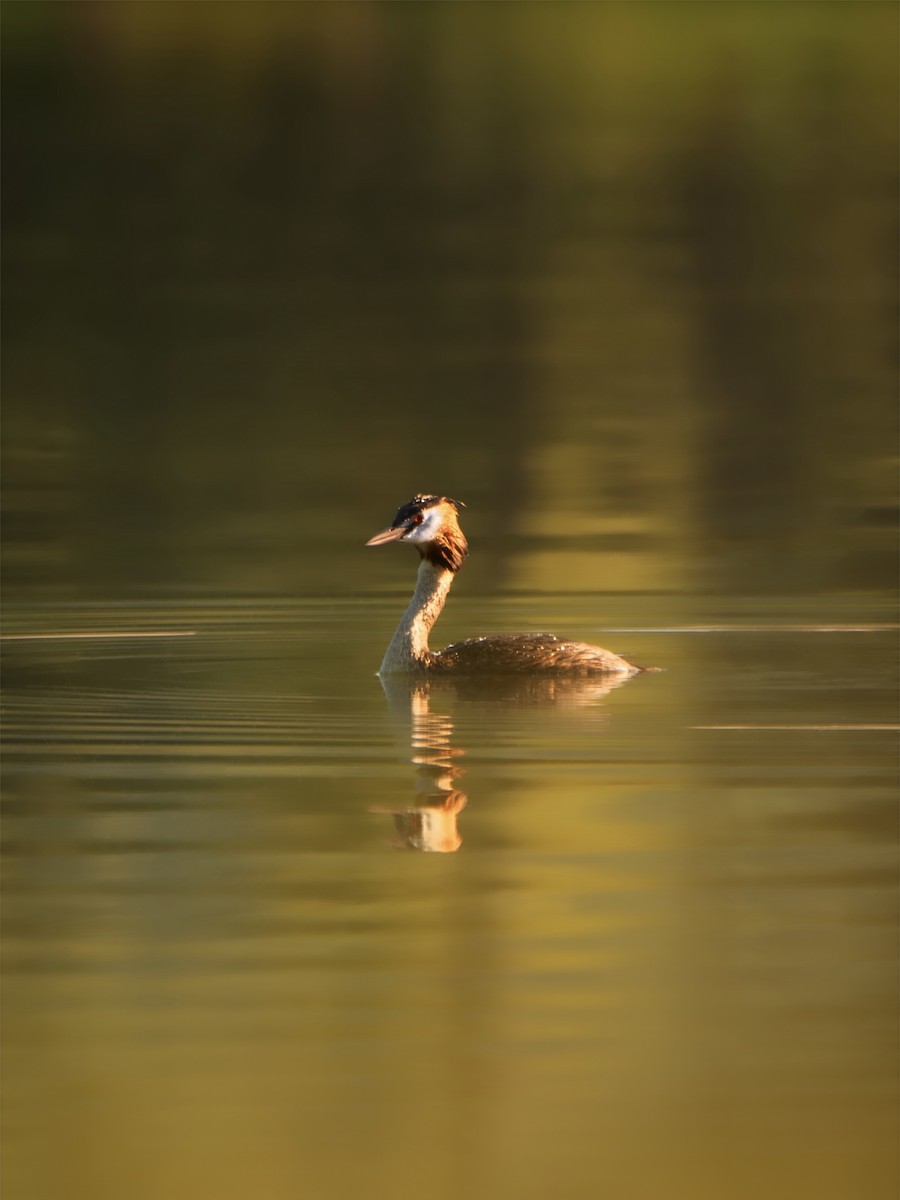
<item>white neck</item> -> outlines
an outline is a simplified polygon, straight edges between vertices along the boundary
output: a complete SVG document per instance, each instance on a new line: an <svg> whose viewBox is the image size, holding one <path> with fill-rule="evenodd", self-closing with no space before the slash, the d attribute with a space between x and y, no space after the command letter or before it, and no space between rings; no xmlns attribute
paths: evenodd
<svg viewBox="0 0 900 1200"><path fill-rule="evenodd" d="M393 636L380 667L380 674L387 674L414 671L426 667L431 655L428 645L428 635L442 610L454 577L453 572L422 559L418 570L416 586L412 599Z"/></svg>

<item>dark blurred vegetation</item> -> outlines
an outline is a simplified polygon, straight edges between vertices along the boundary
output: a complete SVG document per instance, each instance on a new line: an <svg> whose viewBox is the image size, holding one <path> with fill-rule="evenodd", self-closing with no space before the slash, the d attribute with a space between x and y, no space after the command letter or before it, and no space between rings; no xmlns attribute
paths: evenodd
<svg viewBox="0 0 900 1200"><path fill-rule="evenodd" d="M737 591L893 589L896 515L897 7L892 3L566 4L6 3L2 5L5 174L4 327L6 574L14 597L227 590L254 594L343 589L360 570L355 548L415 489L440 489L468 500L509 586L545 582L564 570L563 585ZM514 534L533 559L524 575L504 557ZM394 569L377 561L373 582Z"/></svg>

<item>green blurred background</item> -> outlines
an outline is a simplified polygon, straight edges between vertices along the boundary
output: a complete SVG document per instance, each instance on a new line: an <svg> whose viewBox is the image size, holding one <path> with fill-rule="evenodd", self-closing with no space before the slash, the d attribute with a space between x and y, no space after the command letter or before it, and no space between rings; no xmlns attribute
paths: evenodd
<svg viewBox="0 0 900 1200"><path fill-rule="evenodd" d="M891 3L640 3L554 4L3 3L5 178L4 319L6 599L332 594L360 582L358 544L416 489L444 491L469 502L469 526L491 553L469 572L474 589L557 587L732 593L893 592L895 576L897 6ZM395 578L396 562L386 555L363 559L372 586Z"/></svg>

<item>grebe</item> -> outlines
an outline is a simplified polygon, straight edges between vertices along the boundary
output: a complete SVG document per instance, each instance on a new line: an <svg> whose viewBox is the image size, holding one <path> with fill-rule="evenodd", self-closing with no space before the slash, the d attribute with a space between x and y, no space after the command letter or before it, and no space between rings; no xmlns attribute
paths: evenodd
<svg viewBox="0 0 900 1200"><path fill-rule="evenodd" d="M476 638L452 644L441 651L430 651L427 637L442 610L454 578L468 554L468 545L457 518L461 502L437 495L416 495L398 510L390 526L367 541L369 547L402 541L414 544L421 557L414 595L390 642L380 668L380 674L451 672L460 675L530 673L623 676L633 675L644 669L605 649L581 642L563 641L550 634L503 634Z"/></svg>

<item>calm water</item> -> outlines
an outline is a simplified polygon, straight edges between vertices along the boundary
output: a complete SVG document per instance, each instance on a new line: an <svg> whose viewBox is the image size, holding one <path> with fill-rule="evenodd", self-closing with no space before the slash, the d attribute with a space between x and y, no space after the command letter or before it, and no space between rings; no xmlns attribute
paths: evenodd
<svg viewBox="0 0 900 1200"><path fill-rule="evenodd" d="M894 637L873 627L800 627L796 611L767 612L768 625L739 618L723 628L604 634L604 640L667 667L608 692L594 682L519 689L381 686L371 671L396 604L338 598L289 605L42 611L21 624L97 634L105 624L160 636L13 642L6 647L6 980L7 1184L15 1195L292 1195L398 1195L478 1194L592 1197L601 1183L623 1196L888 1196L894 1167L896 923L896 753L890 671ZM544 608L548 598L519 597L515 605L460 603L480 629ZM577 628L594 631L586 601L557 600L551 605ZM603 604L614 620L641 608L630 596Z"/></svg>
<svg viewBox="0 0 900 1200"><path fill-rule="evenodd" d="M3 4L5 186L4 289L4 1200L246 1200L418 1199L565 1200L893 1200L897 1192L896 7L888 5L25 5ZM382 686L374 672L413 583L413 552L362 545L418 489L461 498L472 551L434 640L529 628L583 638L665 669L621 684Z"/></svg>

